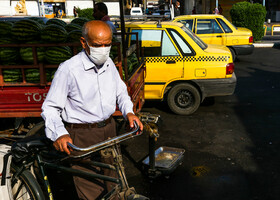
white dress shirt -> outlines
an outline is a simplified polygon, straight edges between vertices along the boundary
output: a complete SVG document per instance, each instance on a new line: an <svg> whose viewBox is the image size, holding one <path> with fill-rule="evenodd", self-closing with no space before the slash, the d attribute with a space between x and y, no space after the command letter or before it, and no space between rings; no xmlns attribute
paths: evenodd
<svg viewBox="0 0 280 200"><path fill-rule="evenodd" d="M60 65L56 72L49 91L42 107L43 112L41 114L45 121L46 130L46 136L54 141L59 137L68 133L64 126L63 121L70 123L96 123L107 119L115 112L117 104L124 117L129 113L133 113L133 104L127 92L127 87L120 77L118 72L113 62L110 58L105 62L102 68L98 69L92 61L88 57L85 51L83 51L61 64Z"/></svg>

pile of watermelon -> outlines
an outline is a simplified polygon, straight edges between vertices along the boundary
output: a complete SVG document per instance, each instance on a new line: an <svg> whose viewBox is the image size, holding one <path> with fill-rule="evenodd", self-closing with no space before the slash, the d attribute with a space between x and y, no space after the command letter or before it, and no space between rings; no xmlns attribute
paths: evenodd
<svg viewBox="0 0 280 200"><path fill-rule="evenodd" d="M81 30L84 23L90 20L83 18L76 18L69 24L59 19L49 19L45 25L44 21L39 18L33 17L23 18L22 20L13 22L4 21L0 21L0 44L27 44L50 43L65 43L69 42L71 43L75 42L79 43L82 32ZM24 47L20 48L12 47L0 47L0 65L16 65L33 64L34 62L32 47ZM71 47L63 46L57 47L37 47L37 59L39 63L44 62L50 64L59 64L72 57L73 56ZM22 75L20 69L8 69L3 70L4 82L17 82L22 80ZM27 82L40 82L39 69L25 69L25 75ZM51 80L55 70L47 70L47 79ZM78 48L79 52L82 48Z"/></svg>
<svg viewBox="0 0 280 200"><path fill-rule="evenodd" d="M30 17L14 22L0 21L0 44L21 44L68 43L79 43L82 35L82 26L90 20L82 17L73 19L69 25L62 20L58 19L49 19L45 25L44 21L39 18L34 17ZM34 63L33 51L32 47L24 47L20 48L12 47L0 47L0 65L26 65ZM37 55L37 59L39 63L55 64L59 64L72 57L73 56L73 52L71 48L67 46L56 46L52 47L36 47ZM22 75L21 70L17 69L3 69L4 82L22 82ZM40 82L40 78L39 69L25 69L25 77L27 82L34 83ZM128 57L128 69L129 75L133 70L139 64L136 55L134 54ZM110 54L111 59L117 61L118 51L116 46L112 46ZM51 81L55 73L55 69L46 69L47 81ZM113 37L113 42L118 42L120 41ZM78 51L82 51L82 47L78 47Z"/></svg>

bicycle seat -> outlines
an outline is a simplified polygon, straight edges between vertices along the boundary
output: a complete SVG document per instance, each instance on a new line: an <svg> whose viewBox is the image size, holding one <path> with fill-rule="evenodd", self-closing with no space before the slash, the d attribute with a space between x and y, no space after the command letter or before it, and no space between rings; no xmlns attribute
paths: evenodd
<svg viewBox="0 0 280 200"><path fill-rule="evenodd" d="M40 151L44 149L49 149L52 145L52 141L46 137L44 136L39 136L41 137L35 136L30 136L32 137L27 137L21 140L16 141L12 146L11 151L13 158L15 162L19 162L26 158L26 157L31 155L32 153Z"/></svg>

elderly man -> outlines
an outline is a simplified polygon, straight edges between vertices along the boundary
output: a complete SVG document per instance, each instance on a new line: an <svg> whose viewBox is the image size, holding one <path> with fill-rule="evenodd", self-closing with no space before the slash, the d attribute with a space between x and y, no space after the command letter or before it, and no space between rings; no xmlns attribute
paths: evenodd
<svg viewBox="0 0 280 200"><path fill-rule="evenodd" d="M42 107L42 116L45 120L46 132L47 137L54 141L53 145L58 150L71 154L67 146L67 142L72 143L80 147L86 147L105 140L116 135L115 122L111 115L115 112L116 102L124 117L128 119L130 126L133 127L134 120L139 125L141 130L143 130L143 126L139 119L133 114L133 105L127 91L126 85L121 79L113 61L109 58L109 54L111 46L112 34L110 27L104 21L94 20L85 24L82 31L83 35L80 40L84 50L70 59L60 65L54 77L51 87ZM78 177L74 177L74 180L78 195L80 199L97 199L103 190L103 187ZM78 166L72 166L76 169L82 169Z"/></svg>

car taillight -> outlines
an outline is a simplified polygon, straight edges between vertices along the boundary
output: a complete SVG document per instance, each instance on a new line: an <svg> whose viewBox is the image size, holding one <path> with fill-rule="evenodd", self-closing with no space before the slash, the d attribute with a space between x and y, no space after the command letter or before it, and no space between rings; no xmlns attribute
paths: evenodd
<svg viewBox="0 0 280 200"><path fill-rule="evenodd" d="M253 36L250 36L249 39L249 43L253 43Z"/></svg>
<svg viewBox="0 0 280 200"><path fill-rule="evenodd" d="M226 66L226 75L228 75L233 74L234 70L234 63L228 63Z"/></svg>

